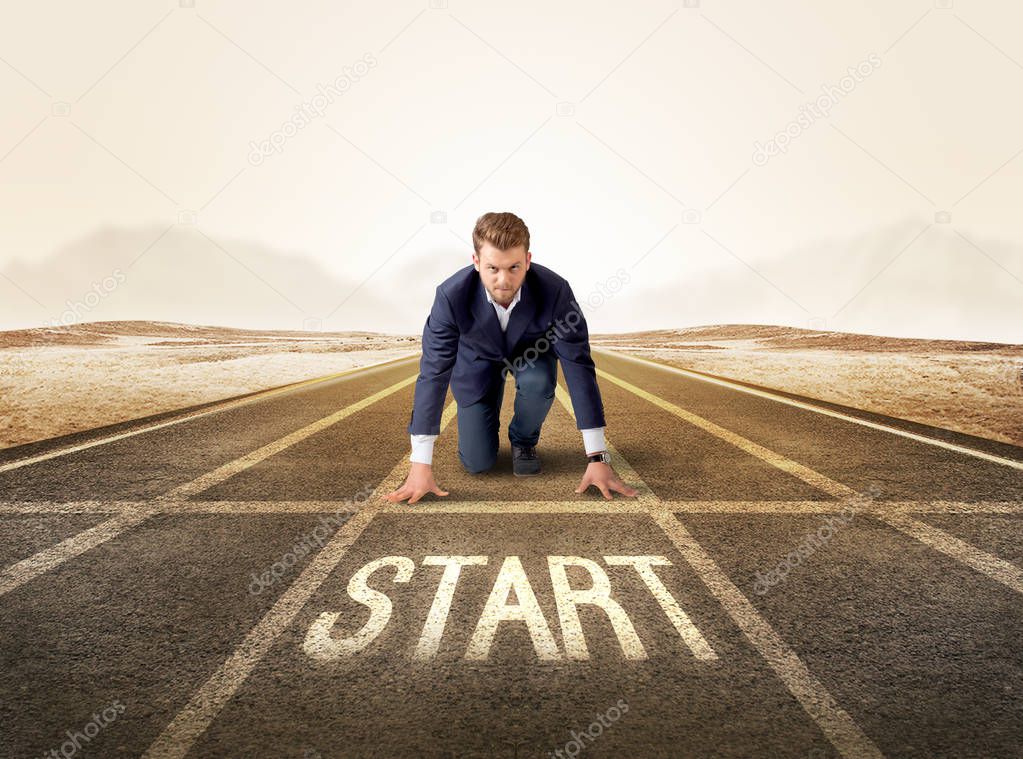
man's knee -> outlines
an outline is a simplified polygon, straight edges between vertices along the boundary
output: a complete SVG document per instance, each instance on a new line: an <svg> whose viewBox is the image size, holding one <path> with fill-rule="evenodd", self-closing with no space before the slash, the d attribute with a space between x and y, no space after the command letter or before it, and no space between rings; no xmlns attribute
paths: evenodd
<svg viewBox="0 0 1023 759"><path fill-rule="evenodd" d="M466 471L472 474L476 474L484 472L492 468L496 462L497 452L478 449L467 455L460 451L459 456L462 464Z"/></svg>
<svg viewBox="0 0 1023 759"><path fill-rule="evenodd" d="M516 378L516 386L517 392L534 397L553 397L555 390L555 379L550 376L547 371L538 366L534 370L520 372Z"/></svg>

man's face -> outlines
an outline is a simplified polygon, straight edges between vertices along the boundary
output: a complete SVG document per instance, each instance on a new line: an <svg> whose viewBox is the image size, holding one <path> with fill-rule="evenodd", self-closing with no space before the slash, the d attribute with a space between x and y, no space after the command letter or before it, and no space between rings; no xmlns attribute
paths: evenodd
<svg viewBox="0 0 1023 759"><path fill-rule="evenodd" d="M485 287L495 301L506 308L511 302L515 293L521 285L530 266L531 254L521 245L502 251L488 242L484 242L479 253L473 253L474 266L479 273Z"/></svg>

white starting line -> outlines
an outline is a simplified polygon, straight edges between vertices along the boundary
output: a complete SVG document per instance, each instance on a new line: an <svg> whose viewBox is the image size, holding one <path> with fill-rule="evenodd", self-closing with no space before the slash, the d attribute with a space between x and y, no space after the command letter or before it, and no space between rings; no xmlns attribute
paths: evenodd
<svg viewBox="0 0 1023 759"><path fill-rule="evenodd" d="M683 514L775 514L779 515L832 514L841 510L842 504L834 500L814 501L746 501L662 500L653 505L619 497L610 502L592 495L580 495L577 500L523 501L458 501L453 495L435 500L422 500L411 506L404 502L387 506L386 514L425 514L628 514L664 512ZM349 513L361 510L365 506L349 501L311 501L152 500L148 501L77 501L63 502L39 501L0 502L0 515L43 515L116 514L152 509L161 514L260 514ZM908 514L1010 515L1023 513L1023 501L933 501L873 501L860 507L857 512L865 515Z"/></svg>

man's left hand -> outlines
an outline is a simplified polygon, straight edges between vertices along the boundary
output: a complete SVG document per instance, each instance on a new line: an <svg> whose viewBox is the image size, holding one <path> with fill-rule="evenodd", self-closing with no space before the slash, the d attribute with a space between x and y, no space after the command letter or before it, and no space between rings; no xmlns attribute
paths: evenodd
<svg viewBox="0 0 1023 759"><path fill-rule="evenodd" d="M611 467L605 463L597 461L588 464L579 486L575 489L575 493L582 493L591 485L595 486L603 493L605 500L612 500L611 490L632 497L638 495L638 490L627 485L619 479Z"/></svg>

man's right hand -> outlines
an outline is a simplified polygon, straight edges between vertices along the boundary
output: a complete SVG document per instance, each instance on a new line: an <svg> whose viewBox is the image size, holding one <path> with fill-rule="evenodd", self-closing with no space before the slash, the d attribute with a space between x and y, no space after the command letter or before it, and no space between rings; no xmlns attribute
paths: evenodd
<svg viewBox="0 0 1023 759"><path fill-rule="evenodd" d="M448 492L439 488L434 479L431 465L413 462L408 475L403 485L385 496L386 499L392 502L401 502L407 498L410 505L416 503L424 494L431 493L440 496L448 496Z"/></svg>

